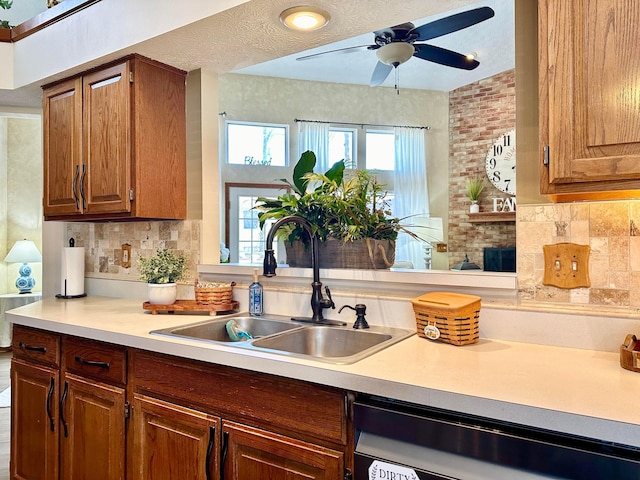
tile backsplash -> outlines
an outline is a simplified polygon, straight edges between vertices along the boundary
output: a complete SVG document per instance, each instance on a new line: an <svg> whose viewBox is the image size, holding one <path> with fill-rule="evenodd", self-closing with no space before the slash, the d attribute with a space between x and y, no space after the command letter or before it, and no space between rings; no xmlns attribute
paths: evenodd
<svg viewBox="0 0 640 480"><path fill-rule="evenodd" d="M634 310L640 307L640 200L629 201L587 202L560 204L519 205L517 209L517 275L520 300L563 305L630 307ZM66 236L75 238L77 246L84 246L86 250L85 268L87 276L119 280L139 280L136 259L140 256L150 256L159 248L177 249L187 254L189 265L189 282L196 278L200 254L200 220L179 221L104 223L67 223ZM569 242L590 246L589 268L590 288L565 289L543 285L544 258L542 245ZM121 248L126 242L131 245L131 268L123 268Z"/></svg>
<svg viewBox="0 0 640 480"><path fill-rule="evenodd" d="M200 221L187 220L179 221L89 223L66 223L66 238L74 238L76 247L85 247L85 276L119 280L139 280L139 275L136 260L140 257L150 257L159 249L166 248L184 253L187 258L189 272L185 282L192 283L197 275L197 265L200 261ZM122 244L131 244L131 265L128 269L122 266Z"/></svg>
<svg viewBox="0 0 640 480"><path fill-rule="evenodd" d="M586 202L563 204L517 205L517 273L520 299L544 302L605 306L640 307L640 201L628 201ZM590 284L589 288L563 289L542 284L544 269L543 245L567 242L590 246L589 272Z"/></svg>

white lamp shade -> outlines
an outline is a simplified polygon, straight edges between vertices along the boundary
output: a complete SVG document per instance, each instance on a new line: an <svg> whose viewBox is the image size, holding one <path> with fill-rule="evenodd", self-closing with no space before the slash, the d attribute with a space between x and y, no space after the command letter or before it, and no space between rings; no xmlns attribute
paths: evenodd
<svg viewBox="0 0 640 480"><path fill-rule="evenodd" d="M20 240L15 243L7 255L4 259L4 262L11 263L20 263L41 262L42 258L41 254L33 241L31 241L24 239L26 240Z"/></svg>
<svg viewBox="0 0 640 480"><path fill-rule="evenodd" d="M413 45L405 42L392 42L379 48L376 52L376 54L380 62L396 67L410 59L413 55L415 51Z"/></svg>

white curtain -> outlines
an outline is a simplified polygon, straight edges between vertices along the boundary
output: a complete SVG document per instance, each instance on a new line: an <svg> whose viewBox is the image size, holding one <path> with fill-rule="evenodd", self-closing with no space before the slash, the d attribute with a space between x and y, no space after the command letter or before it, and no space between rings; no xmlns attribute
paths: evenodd
<svg viewBox="0 0 640 480"><path fill-rule="evenodd" d="M329 129L330 125L326 123L310 122L298 121L298 136L299 142L298 157L307 150L313 151L316 156L317 162L314 171L317 173L323 173L327 171L329 167L328 163L329 141Z"/></svg>
<svg viewBox="0 0 640 480"><path fill-rule="evenodd" d="M424 129L396 127L394 131L395 135L395 159L393 213L400 218L409 217L413 215L429 216L429 203L427 187L427 177ZM400 233L396 245L396 261L410 261L415 268L425 268L424 253L424 243L413 239L408 234ZM408 218L402 222L409 225L412 223L412 218Z"/></svg>

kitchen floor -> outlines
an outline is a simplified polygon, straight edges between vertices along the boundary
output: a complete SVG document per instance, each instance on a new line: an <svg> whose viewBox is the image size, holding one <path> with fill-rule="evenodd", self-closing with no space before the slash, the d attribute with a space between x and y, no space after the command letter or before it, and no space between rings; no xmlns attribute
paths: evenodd
<svg viewBox="0 0 640 480"><path fill-rule="evenodd" d="M9 463L10 441L10 408L0 408L0 480L9 480ZM0 392L10 385L10 363L12 355L11 352L0 352Z"/></svg>

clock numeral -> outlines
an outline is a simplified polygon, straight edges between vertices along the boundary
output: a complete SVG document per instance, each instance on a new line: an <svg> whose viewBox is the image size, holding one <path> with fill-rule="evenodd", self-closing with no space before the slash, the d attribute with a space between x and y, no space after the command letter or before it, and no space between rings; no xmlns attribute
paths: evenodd
<svg viewBox="0 0 640 480"><path fill-rule="evenodd" d="M491 176L491 180L495 183L499 183L503 181L505 185L505 187L504 191L506 192L510 192L509 186L512 179L502 179L500 171L494 171Z"/></svg>
<svg viewBox="0 0 640 480"><path fill-rule="evenodd" d="M511 140L511 135L504 135L503 139L503 143L505 147L507 147L511 145L510 138Z"/></svg>
<svg viewBox="0 0 640 480"><path fill-rule="evenodd" d="M493 155L496 156L502 156L503 146L498 144L494 144L493 149Z"/></svg>
<svg viewBox="0 0 640 480"><path fill-rule="evenodd" d="M492 157L489 161L489 165L490 169L495 169L497 164L496 158L494 157Z"/></svg>

